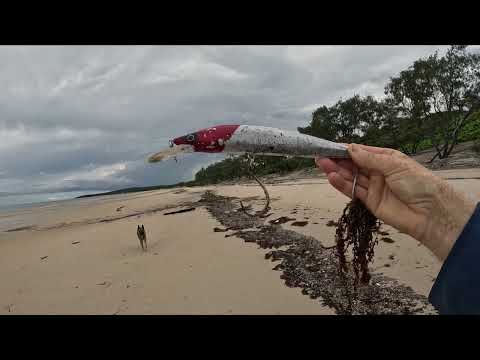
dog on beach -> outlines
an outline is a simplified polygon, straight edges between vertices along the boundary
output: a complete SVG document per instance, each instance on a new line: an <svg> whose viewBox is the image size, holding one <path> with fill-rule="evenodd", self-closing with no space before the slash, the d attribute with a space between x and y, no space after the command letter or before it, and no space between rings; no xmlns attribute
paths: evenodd
<svg viewBox="0 0 480 360"><path fill-rule="evenodd" d="M142 250L146 251L147 249L147 239L145 229L143 223L141 226L137 225L137 236L140 242L140 244L142 248Z"/></svg>

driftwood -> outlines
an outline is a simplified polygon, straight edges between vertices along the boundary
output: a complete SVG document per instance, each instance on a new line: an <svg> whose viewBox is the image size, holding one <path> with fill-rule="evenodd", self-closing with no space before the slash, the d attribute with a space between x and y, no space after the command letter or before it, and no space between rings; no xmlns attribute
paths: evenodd
<svg viewBox="0 0 480 360"><path fill-rule="evenodd" d="M187 209L183 209L175 211L164 213L164 215L170 215L175 214L188 212L193 211L197 208L185 208Z"/></svg>

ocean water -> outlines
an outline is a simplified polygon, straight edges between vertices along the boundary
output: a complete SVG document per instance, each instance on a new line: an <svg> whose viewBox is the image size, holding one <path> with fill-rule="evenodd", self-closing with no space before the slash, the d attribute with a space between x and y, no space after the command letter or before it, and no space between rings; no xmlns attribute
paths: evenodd
<svg viewBox="0 0 480 360"><path fill-rule="evenodd" d="M81 191L59 192L51 193L29 194L0 195L0 212L6 212L19 209L32 207L53 202L73 199L79 196L90 194L94 194L103 192L107 192L104 190L102 191Z"/></svg>

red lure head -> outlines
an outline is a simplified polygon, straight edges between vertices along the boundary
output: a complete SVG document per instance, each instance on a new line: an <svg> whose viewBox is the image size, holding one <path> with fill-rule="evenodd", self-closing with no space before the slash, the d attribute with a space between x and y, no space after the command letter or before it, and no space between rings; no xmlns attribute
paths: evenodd
<svg viewBox="0 0 480 360"><path fill-rule="evenodd" d="M221 125L204 129L198 131L172 140L173 144L178 145L190 145L194 147L194 151L199 152L222 152L226 141L230 139L233 134L240 125Z"/></svg>

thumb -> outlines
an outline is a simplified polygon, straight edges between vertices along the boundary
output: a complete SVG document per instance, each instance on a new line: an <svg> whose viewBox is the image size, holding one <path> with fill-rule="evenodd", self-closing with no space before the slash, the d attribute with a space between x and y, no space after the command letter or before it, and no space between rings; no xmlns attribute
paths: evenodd
<svg viewBox="0 0 480 360"><path fill-rule="evenodd" d="M381 154L368 151L363 149L356 144L350 144L348 150L353 161L360 169L365 169L371 171L375 171L379 172L384 175L385 175L395 168L397 166L396 159L392 156L388 154Z"/></svg>

